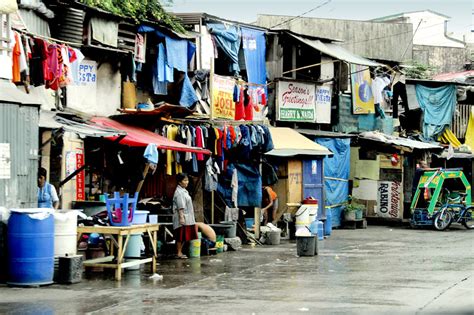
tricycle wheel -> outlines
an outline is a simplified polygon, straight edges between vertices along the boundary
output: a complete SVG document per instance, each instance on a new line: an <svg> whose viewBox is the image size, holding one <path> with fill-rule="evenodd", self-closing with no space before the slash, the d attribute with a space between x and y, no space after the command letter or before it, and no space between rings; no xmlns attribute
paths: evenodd
<svg viewBox="0 0 474 315"><path fill-rule="evenodd" d="M469 207L464 213L462 221L462 224L468 229L474 229L474 207Z"/></svg>
<svg viewBox="0 0 474 315"><path fill-rule="evenodd" d="M442 231L448 228L452 222L452 215L450 211L449 210L445 208L440 211L435 215L434 219L433 224L436 230Z"/></svg>

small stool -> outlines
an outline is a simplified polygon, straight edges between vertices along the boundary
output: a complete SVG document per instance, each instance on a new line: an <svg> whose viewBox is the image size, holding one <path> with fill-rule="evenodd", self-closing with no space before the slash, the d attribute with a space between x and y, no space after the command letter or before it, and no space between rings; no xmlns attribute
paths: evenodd
<svg viewBox="0 0 474 315"><path fill-rule="evenodd" d="M106 200L106 206L108 214L110 224L114 226L130 226L133 220L133 216L135 211L138 198L138 192L135 193L133 198L129 198L129 194L125 193L123 197L120 197L120 192L114 192L114 198L109 199L107 194L105 194Z"/></svg>

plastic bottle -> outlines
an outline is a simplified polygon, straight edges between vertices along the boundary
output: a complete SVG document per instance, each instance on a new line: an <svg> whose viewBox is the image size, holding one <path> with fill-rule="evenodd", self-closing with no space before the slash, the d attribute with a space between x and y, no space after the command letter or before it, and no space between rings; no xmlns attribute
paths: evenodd
<svg viewBox="0 0 474 315"><path fill-rule="evenodd" d="M317 224L318 220L313 220L315 221L312 221L309 227L309 229L312 235L317 235L318 230L316 229L318 229L318 225Z"/></svg>
<svg viewBox="0 0 474 315"><path fill-rule="evenodd" d="M324 228L324 232L326 236L330 236L332 231L332 213L331 209L327 209L326 214L326 219Z"/></svg>
<svg viewBox="0 0 474 315"><path fill-rule="evenodd" d="M317 230L318 240L323 240L324 238L324 225L322 221L317 220Z"/></svg>

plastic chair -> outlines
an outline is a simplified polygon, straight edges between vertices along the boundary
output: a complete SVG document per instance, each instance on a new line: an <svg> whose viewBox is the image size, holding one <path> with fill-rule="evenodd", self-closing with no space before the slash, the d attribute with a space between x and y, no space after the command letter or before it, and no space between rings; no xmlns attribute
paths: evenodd
<svg viewBox="0 0 474 315"><path fill-rule="evenodd" d="M120 192L114 192L114 198L108 198L108 194L105 194L106 202L106 206L110 223L111 225L116 226L127 226L131 225L136 208L138 197L138 192L135 193L133 198L130 198L128 193L125 193L123 197L120 197Z"/></svg>

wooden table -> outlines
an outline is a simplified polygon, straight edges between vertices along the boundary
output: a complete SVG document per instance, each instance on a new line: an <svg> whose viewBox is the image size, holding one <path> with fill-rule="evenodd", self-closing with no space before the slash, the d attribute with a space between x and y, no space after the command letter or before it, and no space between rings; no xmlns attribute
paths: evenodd
<svg viewBox="0 0 474 315"><path fill-rule="evenodd" d="M159 229L159 224L141 224L143 225L119 226L85 226L77 228L78 242L83 234L95 233L107 235L111 237L112 243L110 247L110 256L87 260L83 263L85 268L88 267L99 267L115 269L115 280L121 280L122 268L124 268L152 262L152 272L156 273L157 243L157 232ZM131 234L147 233L149 237L153 251L153 256L132 261L124 262L124 256ZM117 248L116 255L114 255L114 248ZM124 236L126 237L124 241Z"/></svg>

